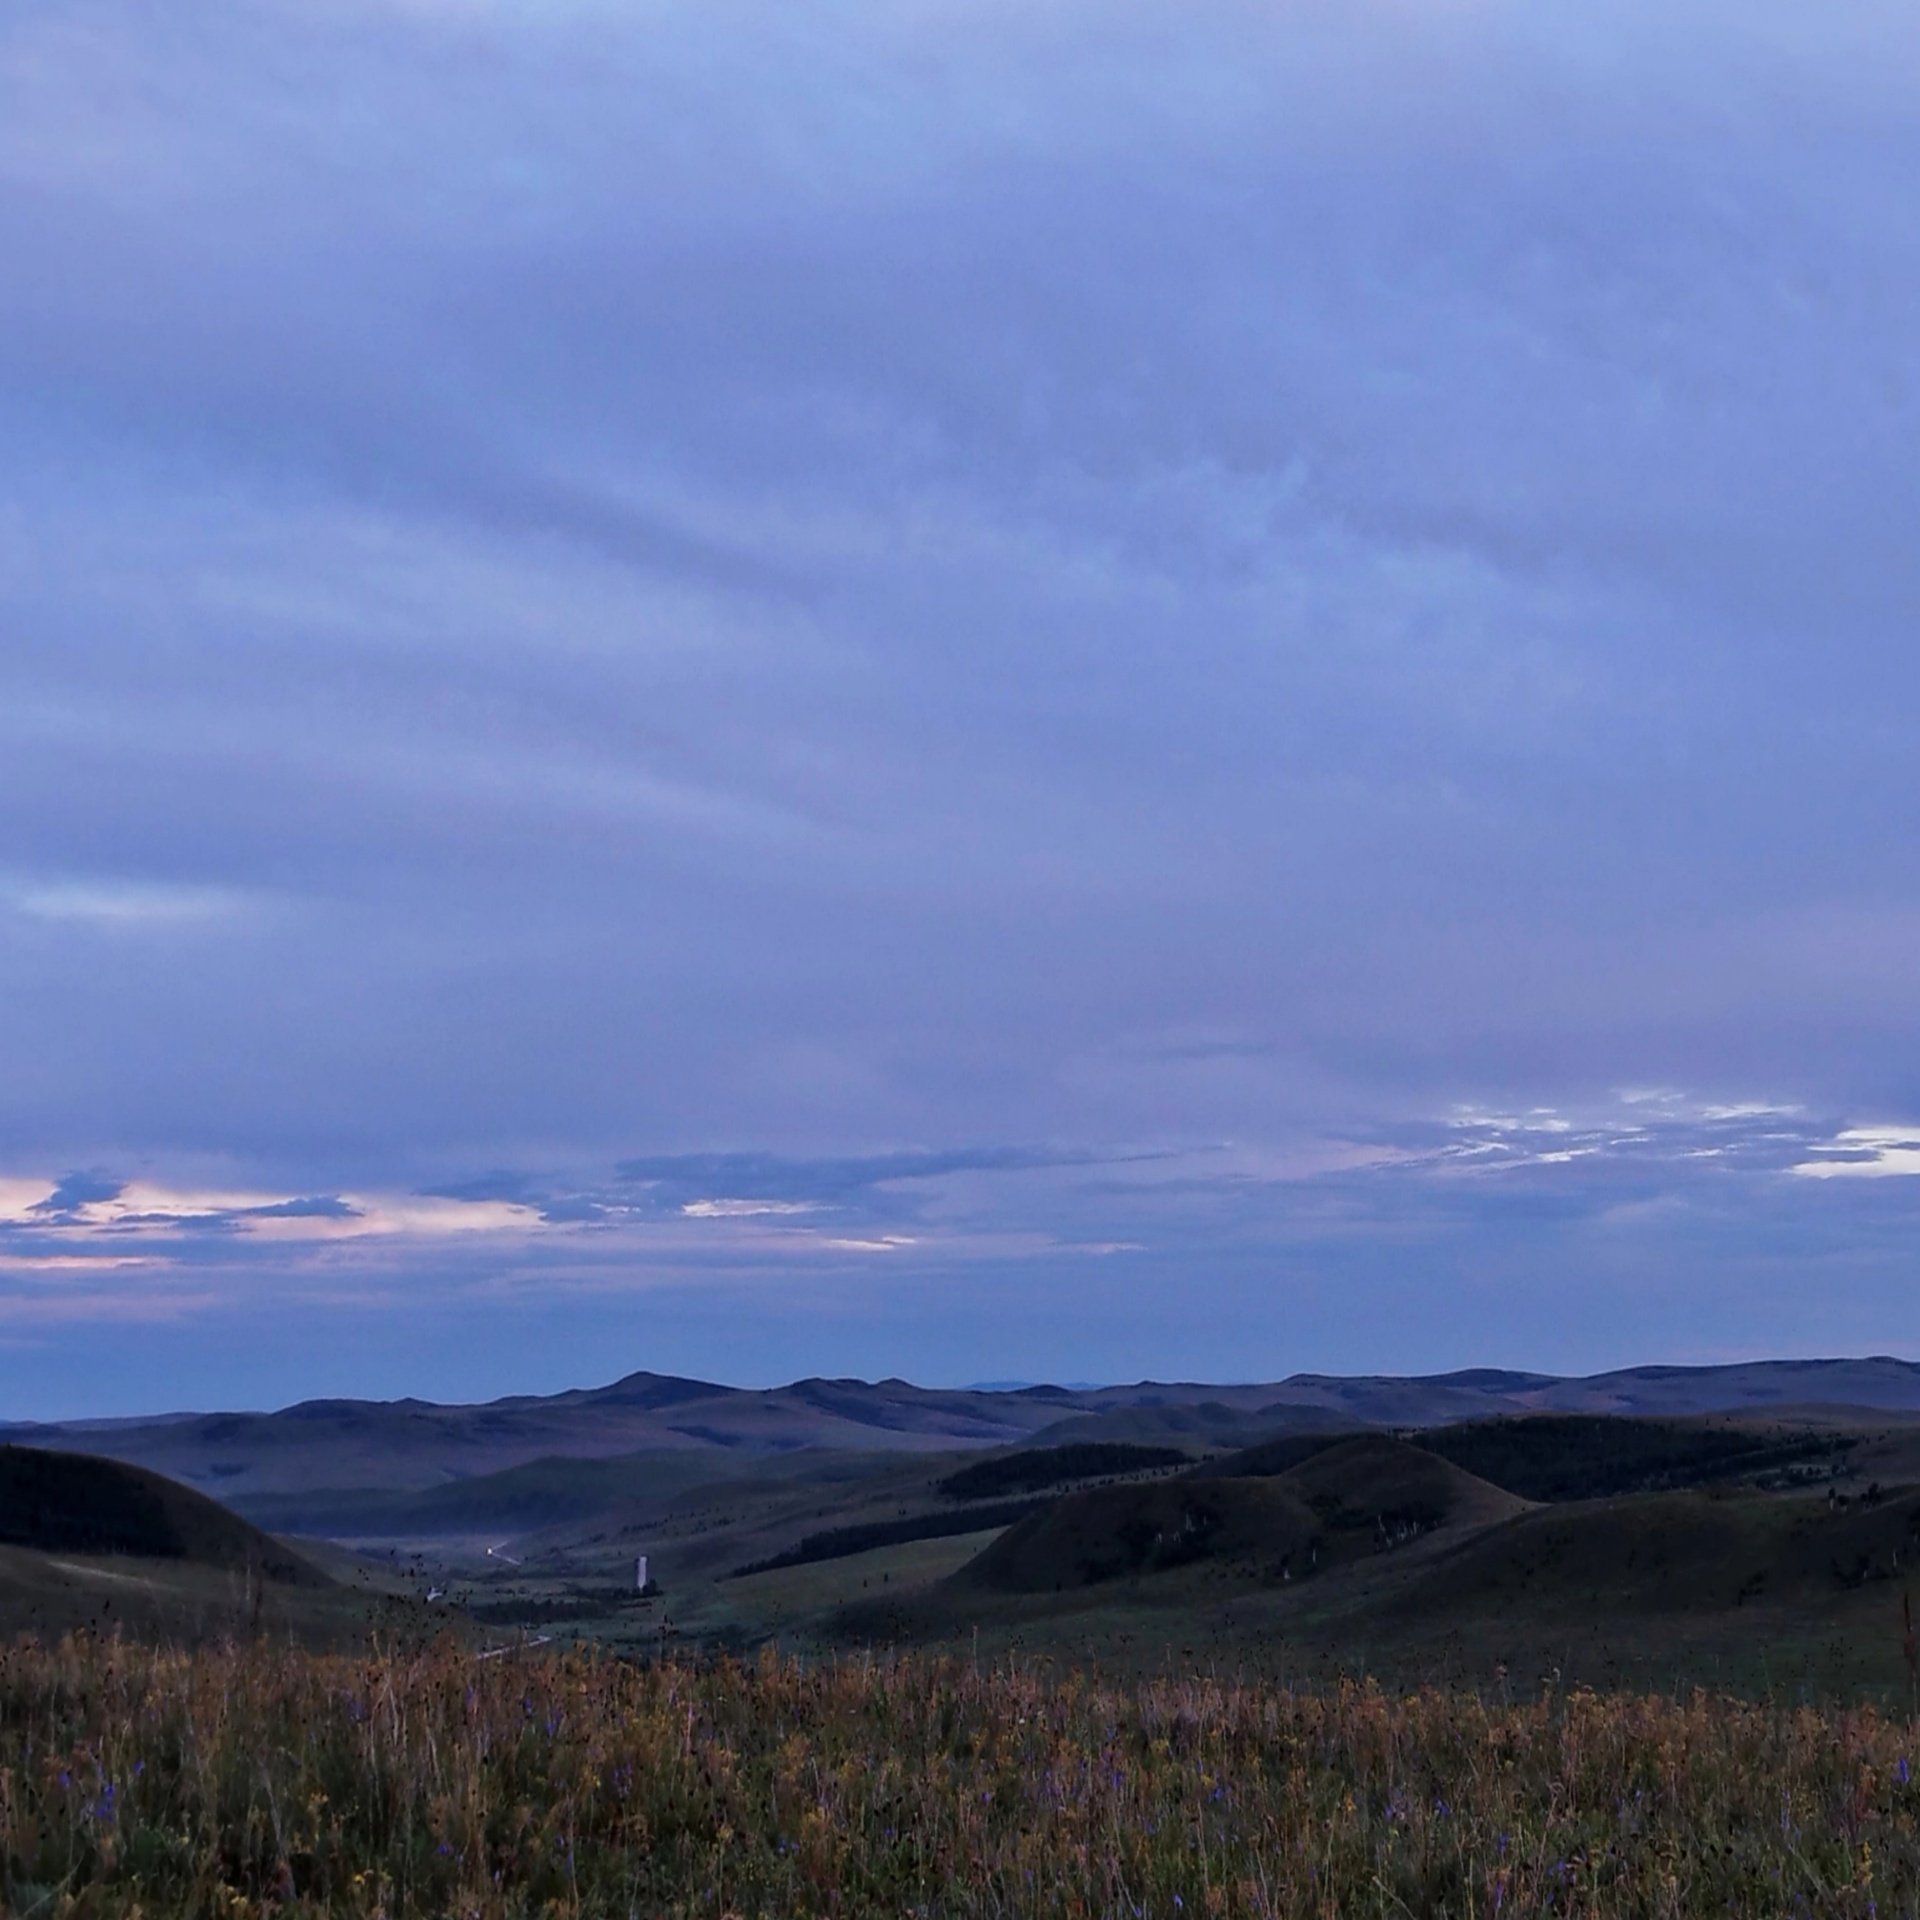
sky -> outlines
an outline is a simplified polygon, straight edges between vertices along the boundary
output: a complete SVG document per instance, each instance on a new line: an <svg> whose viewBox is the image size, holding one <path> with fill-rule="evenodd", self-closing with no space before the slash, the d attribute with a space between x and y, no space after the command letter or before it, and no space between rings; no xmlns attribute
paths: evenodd
<svg viewBox="0 0 1920 1920"><path fill-rule="evenodd" d="M1087 1381L1920 1352L1920 222L1920 38L1904 5L1752 0L339 0L13 0L0 14L0 1418L276 1405L318 1393L468 1399L600 1382L641 1367L761 1385L807 1374Z"/></svg>

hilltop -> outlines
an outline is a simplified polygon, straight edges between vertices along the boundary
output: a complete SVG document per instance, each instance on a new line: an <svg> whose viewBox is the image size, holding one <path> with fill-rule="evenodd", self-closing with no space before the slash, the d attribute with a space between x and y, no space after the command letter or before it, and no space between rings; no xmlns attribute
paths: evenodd
<svg viewBox="0 0 1920 1920"><path fill-rule="evenodd" d="M1445 1529L1485 1525L1521 1511L1523 1501L1416 1446L1375 1434L1315 1447L1300 1462L1273 1476L1234 1475L1229 1461L1217 1471L1148 1484L1109 1486L1071 1493L1014 1524L963 1571L961 1578L1003 1592L1055 1592L1207 1562L1224 1562L1251 1579L1284 1584L1376 1550Z"/></svg>
<svg viewBox="0 0 1920 1920"><path fill-rule="evenodd" d="M264 1532L203 1494L148 1470L109 1459L0 1445L0 1636L29 1632L50 1638L79 1628L187 1644L267 1633L312 1644L359 1644L375 1622L416 1629L428 1623L422 1610L347 1556L323 1552L348 1578L337 1579L307 1554Z"/></svg>
<svg viewBox="0 0 1920 1920"><path fill-rule="evenodd" d="M102 1458L0 1444L0 1545L47 1553L123 1555L248 1571L269 1581L292 1586L324 1587L333 1584L300 1555L205 1495L148 1470Z"/></svg>

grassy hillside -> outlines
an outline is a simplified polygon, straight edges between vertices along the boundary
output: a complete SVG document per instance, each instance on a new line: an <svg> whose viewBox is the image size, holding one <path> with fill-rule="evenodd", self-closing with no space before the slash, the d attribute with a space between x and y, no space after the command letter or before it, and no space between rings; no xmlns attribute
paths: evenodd
<svg viewBox="0 0 1920 1920"><path fill-rule="evenodd" d="M1551 1609L1556 1615L1728 1611L1761 1601L1823 1601L1876 1584L1900 1583L1920 1571L1920 1493L1909 1490L1892 1498L1840 1508L1821 1496L1780 1497L1752 1491L1660 1493L1535 1509L1463 1546L1408 1590L1406 1607L1427 1614Z"/></svg>
<svg viewBox="0 0 1920 1920"><path fill-rule="evenodd" d="M1282 1432L1349 1430L1361 1423L1348 1416L1314 1406L1231 1405L1219 1399L1203 1398L1188 1402L1124 1403L1076 1414L1036 1431L1035 1441L1048 1444L1077 1443L1166 1444L1189 1451L1243 1447Z"/></svg>
<svg viewBox="0 0 1920 1920"><path fill-rule="evenodd" d="M317 1647L364 1649L372 1632L415 1640L460 1625L444 1608L423 1605L419 1582L406 1595L342 1565L339 1580L320 1588L251 1577L245 1570L188 1560L54 1553L0 1546L0 1641L28 1634L50 1643L72 1632L125 1636L129 1641L191 1647L259 1637Z"/></svg>
<svg viewBox="0 0 1920 1920"><path fill-rule="evenodd" d="M1385 1539L1428 1533L1438 1528L1487 1525L1515 1514L1523 1504L1517 1497L1422 1447L1379 1435L1361 1435L1314 1451L1277 1479L1306 1502L1332 1532L1377 1532Z"/></svg>
<svg viewBox="0 0 1920 1920"><path fill-rule="evenodd" d="M1843 1697L1863 1688L1904 1697L1914 1678L1903 1655L1902 1597L1920 1551L1920 1487L1862 1487L1857 1474L1820 1492L1717 1486L1533 1505L1416 1445L1373 1434L1225 1459L1171 1481L1070 1493L1007 1530L946 1582L855 1593L820 1626L823 1639L927 1645L961 1642L1129 1673L1201 1661L1222 1672L1333 1676L1371 1671L1411 1686L1439 1680L1506 1686L1509 1674L1679 1688L1697 1682L1764 1691L1786 1685L1813 1698ZM1898 1448L1865 1434L1857 1453L1878 1462L1898 1459ZM1231 1471L1246 1463L1279 1469L1259 1476Z"/></svg>
<svg viewBox="0 0 1920 1920"><path fill-rule="evenodd" d="M0 1445L0 1544L51 1553L136 1556L150 1559L191 1561L210 1567L246 1570L283 1585L318 1587L330 1584L325 1575L296 1553L204 1495L145 1470L105 1459Z"/></svg>
<svg viewBox="0 0 1920 1920"><path fill-rule="evenodd" d="M1272 1437L1208 1460L1194 1468L1194 1478L1265 1478L1285 1474L1317 1454L1362 1436L1349 1426Z"/></svg>
<svg viewBox="0 0 1920 1920"><path fill-rule="evenodd" d="M119 1462L0 1446L0 1639L28 1633L50 1639L78 1630L186 1645L262 1634L315 1646L362 1646L373 1628L413 1635L447 1626L449 1615L425 1607L403 1589L423 1590L424 1582L381 1581L351 1555L331 1551L332 1573L198 1493Z"/></svg>
<svg viewBox="0 0 1920 1920"><path fill-rule="evenodd" d="M881 1548L966 1536L1011 1525L1043 1504L1035 1497L820 1530L778 1553L735 1570L732 1579L825 1561L864 1555Z"/></svg>
<svg viewBox="0 0 1920 1920"><path fill-rule="evenodd" d="M1295 1562L1303 1575L1317 1552L1322 1530L1314 1512L1287 1490L1258 1481L1218 1481L1200 1485L1178 1482L1101 1487L1065 1496L1007 1529L956 1577L965 1583L1006 1594L1054 1593L1136 1575L1157 1573L1205 1559L1233 1562L1276 1581L1288 1577Z"/></svg>
<svg viewBox="0 0 1920 1920"><path fill-rule="evenodd" d="M1008 1593L1048 1593L1207 1562L1229 1563L1247 1578L1289 1583L1369 1552L1398 1546L1442 1528L1489 1524L1518 1511L1521 1502L1416 1446L1372 1435L1347 1438L1314 1450L1286 1471L1263 1477L1195 1475L1155 1483L1106 1486L1066 1495L1011 1527L984 1551L963 1577L983 1587Z"/></svg>
<svg viewBox="0 0 1920 1920"><path fill-rule="evenodd" d="M1179 1448L1108 1442L1079 1442L990 1456L937 1480L936 1491L952 1500L981 1500L1033 1493L1081 1480L1123 1475L1189 1465L1193 1456Z"/></svg>
<svg viewBox="0 0 1920 1920"><path fill-rule="evenodd" d="M1534 1501L1556 1502L1739 1480L1769 1480L1785 1486L1798 1478L1824 1477L1862 1443L1859 1433L1809 1430L1721 1417L1685 1420L1625 1418L1574 1414L1538 1414L1459 1424L1422 1433L1419 1444L1485 1479Z"/></svg>

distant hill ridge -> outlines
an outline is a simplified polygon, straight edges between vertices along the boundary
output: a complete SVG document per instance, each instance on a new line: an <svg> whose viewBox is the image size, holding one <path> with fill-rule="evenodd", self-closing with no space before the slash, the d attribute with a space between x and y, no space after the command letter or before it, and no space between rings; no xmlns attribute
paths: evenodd
<svg viewBox="0 0 1920 1920"><path fill-rule="evenodd" d="M696 1451L768 1456L804 1449L949 1451L1070 1442L1238 1446L1316 1428L1423 1428L1526 1412L1686 1415L1828 1406L1920 1415L1920 1363L1875 1356L1691 1366L1648 1365L1577 1378L1486 1367L1422 1376L1296 1374L1274 1382L1230 1385L1147 1381L1101 1388L927 1389L905 1381L810 1378L772 1389L747 1389L640 1370L602 1387L508 1397L477 1405L323 1399L272 1412L214 1412L148 1418L0 1426L0 1440L133 1462L207 1490L228 1503L359 1490L422 1491L548 1459L600 1459Z"/></svg>

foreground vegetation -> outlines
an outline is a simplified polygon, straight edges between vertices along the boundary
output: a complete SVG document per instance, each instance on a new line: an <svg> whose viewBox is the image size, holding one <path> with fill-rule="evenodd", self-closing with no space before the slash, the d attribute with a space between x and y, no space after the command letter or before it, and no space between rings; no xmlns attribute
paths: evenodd
<svg viewBox="0 0 1920 1920"><path fill-rule="evenodd" d="M184 1654L72 1639L53 1649L24 1643L0 1657L0 1835L10 1911L102 1915L920 1914L1155 1915L1906 1914L1920 1898L1920 1782L1909 1779L1915 1726L1877 1713L1581 1694L1513 1703L1436 1692L1398 1699L1356 1684L1318 1695L1173 1678L1124 1688L941 1661L640 1667L585 1653L518 1652L487 1659L454 1644L354 1658L256 1648Z"/></svg>

